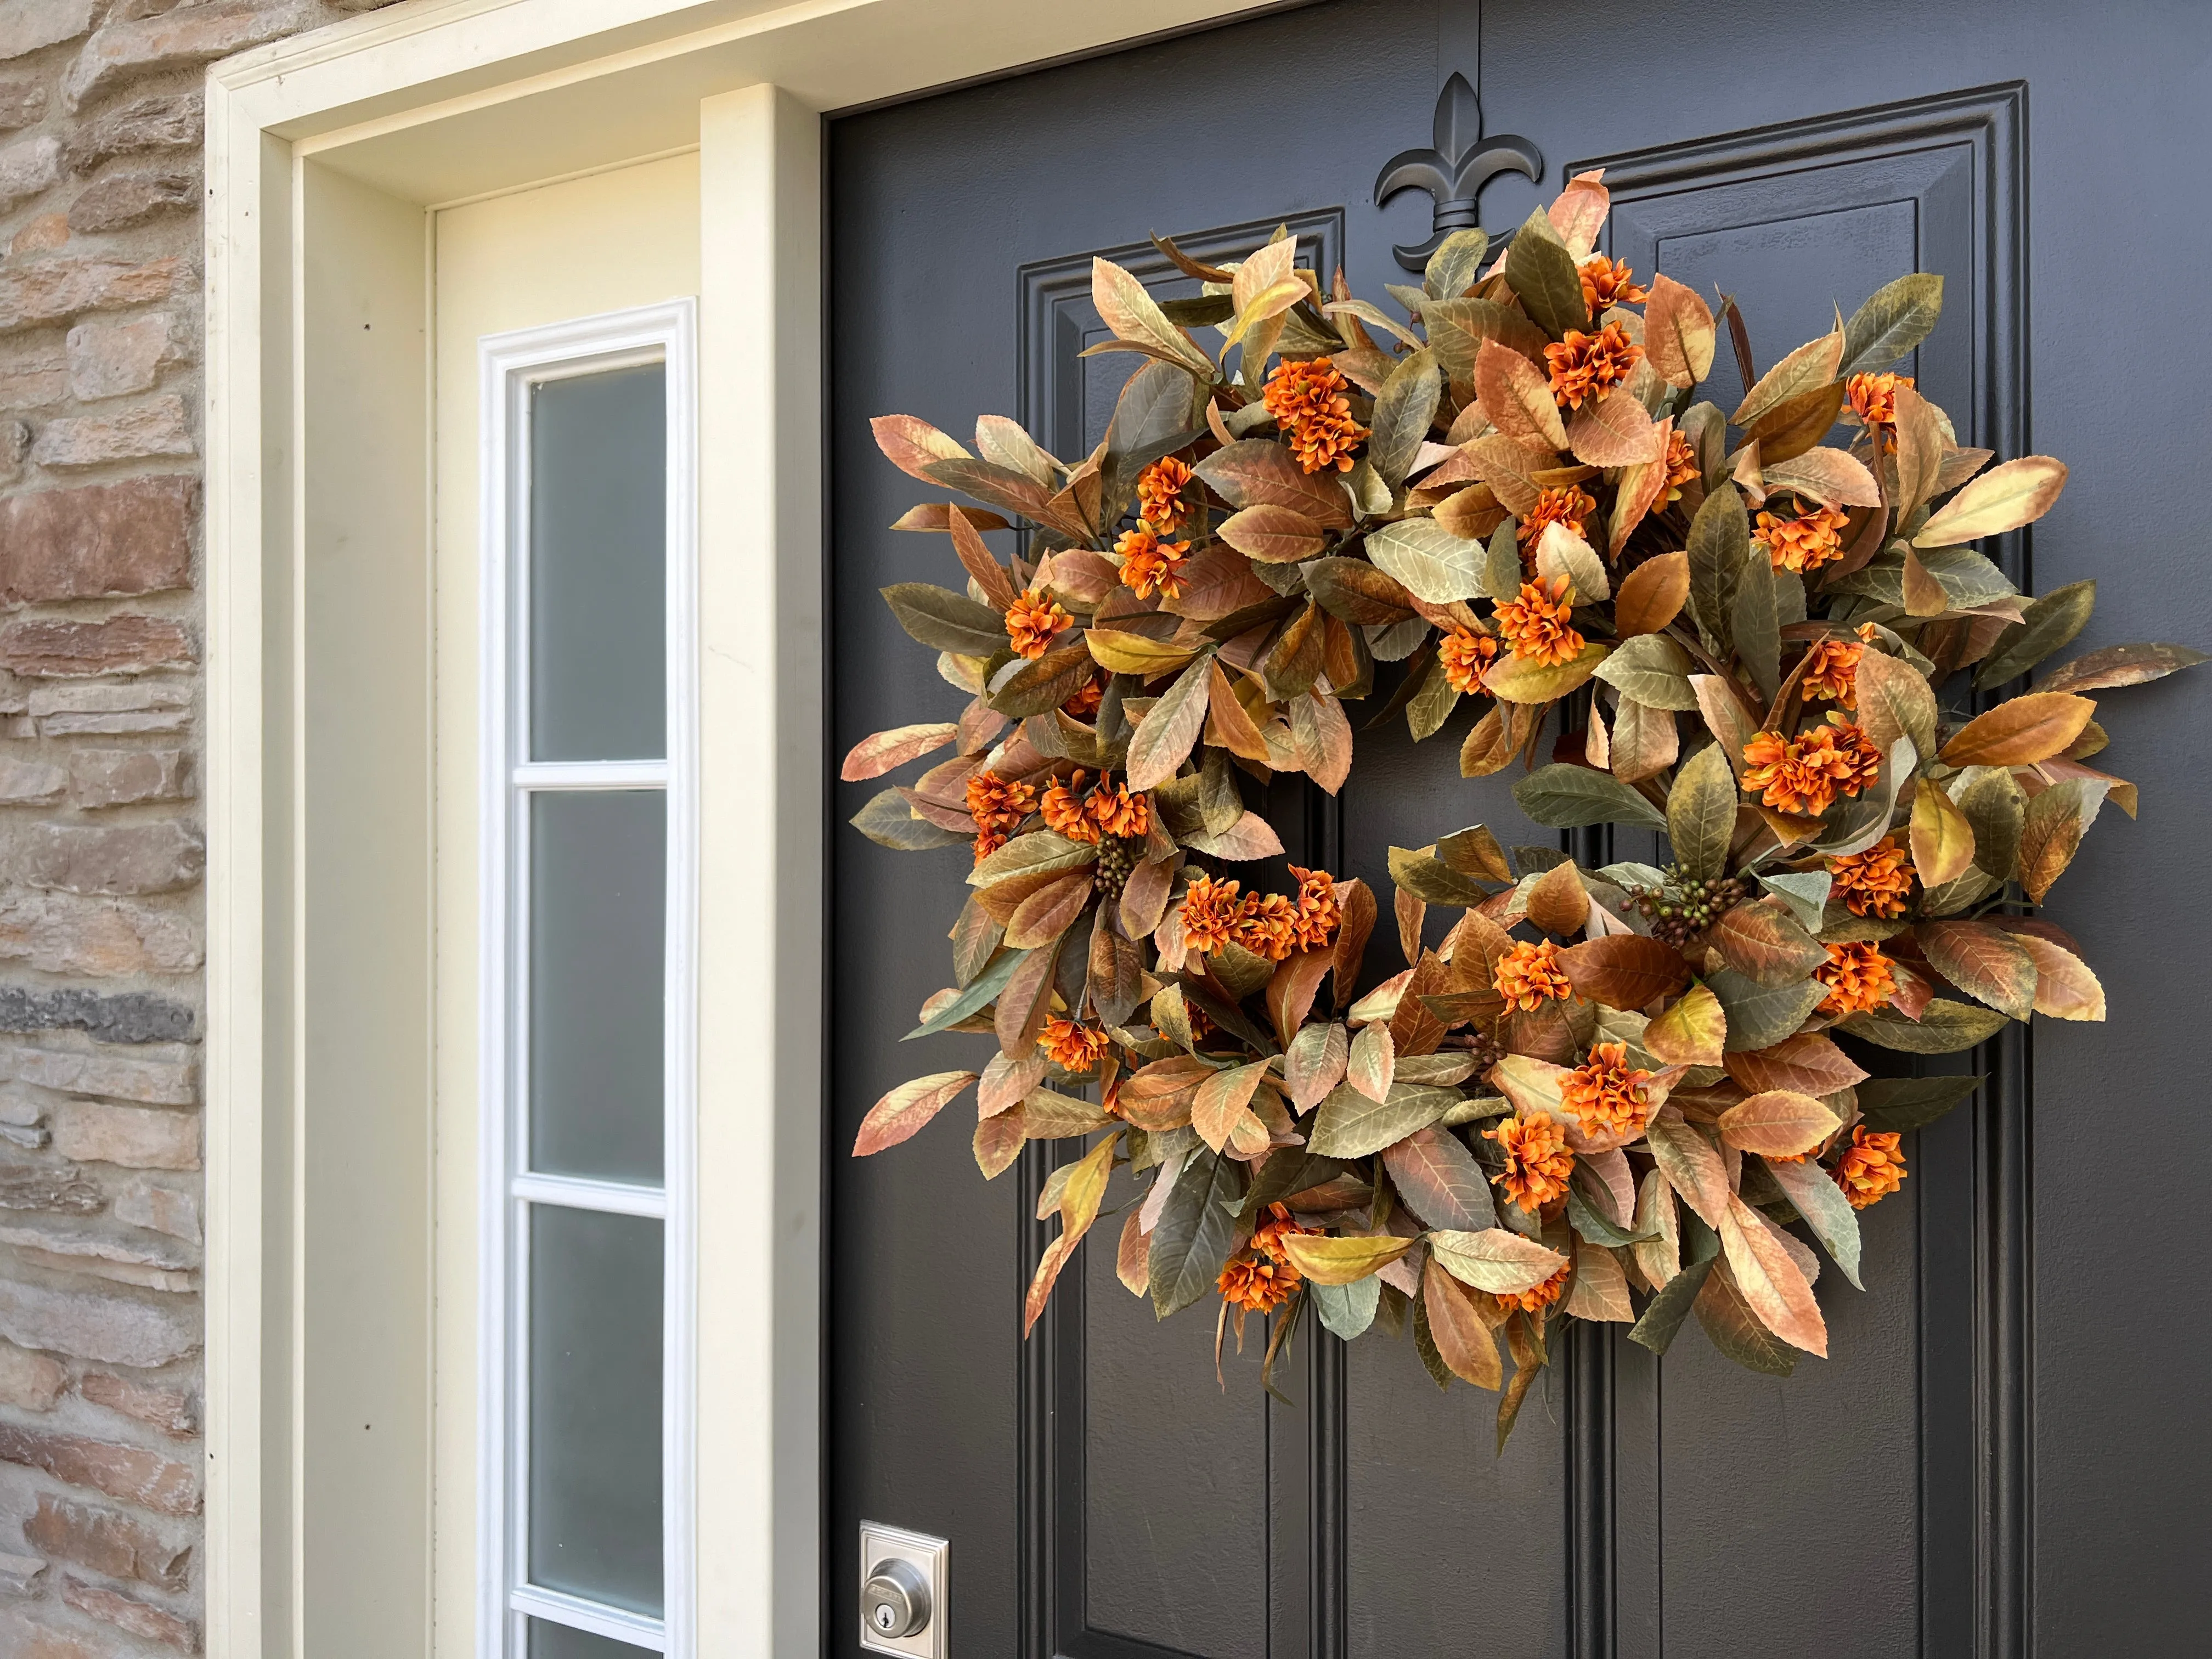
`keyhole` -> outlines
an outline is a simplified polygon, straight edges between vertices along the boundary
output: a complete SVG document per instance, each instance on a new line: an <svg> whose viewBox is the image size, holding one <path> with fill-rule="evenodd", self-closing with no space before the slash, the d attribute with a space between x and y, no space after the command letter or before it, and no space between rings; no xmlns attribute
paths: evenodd
<svg viewBox="0 0 2212 1659"><path fill-rule="evenodd" d="M887 1632L893 1627L896 1619L896 1613L890 1606L879 1604L876 1611L876 1620L880 1628Z"/></svg>

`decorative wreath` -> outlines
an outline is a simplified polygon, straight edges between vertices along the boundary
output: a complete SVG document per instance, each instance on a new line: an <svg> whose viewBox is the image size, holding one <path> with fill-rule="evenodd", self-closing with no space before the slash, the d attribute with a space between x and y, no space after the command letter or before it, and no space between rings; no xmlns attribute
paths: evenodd
<svg viewBox="0 0 2212 1659"><path fill-rule="evenodd" d="M2093 582L2028 599L1972 544L2038 520L2066 481L2058 460L1961 447L1949 417L1891 368L1936 325L1942 279L1902 276L1832 331L1756 374L1741 317L1721 302L1747 393L1731 412L1697 398L1717 350L1715 311L1687 287L1595 252L1609 198L1592 173L1529 217L1486 272L1482 231L1449 236L1394 317L1303 269L1285 232L1236 265L1210 266L1158 243L1203 295L1158 303L1127 270L1097 260L1092 296L1120 350L1144 356L1097 451L1071 465L1001 416L978 422L975 453L911 416L873 423L883 452L911 476L989 505L919 505L896 527L949 533L967 591L907 581L884 590L895 615L969 700L956 720L881 732L854 747L842 775L870 779L951 744L956 757L873 798L853 822L886 847L972 848L949 987L927 1000L915 1033L992 1031L999 1047L985 1070L936 1073L894 1088L866 1116L855 1155L894 1146L978 1084L977 1164L996 1177L1030 1139L1097 1139L1053 1174L1039 1212L1062 1218L1026 1297L1025 1331L1097 1217L1117 1164L1139 1182L1121 1227L1118 1276L1164 1316L1218 1292L1218 1325L1275 1315L1263 1379L1308 1305L1340 1338L1407 1326L1431 1375L1500 1389L1500 1445L1560 1319L1617 1322L1662 1352L1690 1311L1732 1360L1773 1374L1828 1347L1808 1236L1858 1285L1858 1215L1905 1178L1902 1138L1972 1093L1976 1077L1872 1078L1835 1034L1915 1055L1967 1050L2030 1013L2101 1020L2105 994L2066 932L2034 914L2106 799L2133 817L2136 787L2087 763L2106 744L2088 692L2154 679L2204 658L2172 644L2108 647L1968 719L1971 693L2014 684L2083 629ZM1524 766L1513 794L1537 823L1662 830L1674 861L1583 867L1553 848L1505 847L1480 824L1389 855L1405 970L1357 994L1377 902L1363 882L1264 864L1284 849L1239 781L1300 772L1332 793L1346 782L1354 742L1345 705L1389 684L1376 664L1402 664L1382 709L1429 738L1468 696L1486 704L1460 748L1464 777ZM984 537L1029 523L1027 551L1002 561ZM1427 909L1456 912L1431 948Z"/></svg>

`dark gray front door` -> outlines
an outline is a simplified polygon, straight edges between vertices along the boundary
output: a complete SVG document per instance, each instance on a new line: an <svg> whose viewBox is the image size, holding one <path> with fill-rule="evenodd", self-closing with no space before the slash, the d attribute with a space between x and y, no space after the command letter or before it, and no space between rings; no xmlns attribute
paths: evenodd
<svg viewBox="0 0 2212 1659"><path fill-rule="evenodd" d="M1665 1359L1583 1326L1495 1455L1492 1395L1433 1387L1405 1344L1303 1338L1280 1403L1261 1393L1253 1352L1217 1388L1203 1312L1161 1326L1114 1280L1110 1243L1094 1244L1028 1345L1019 1340L1019 1292L1049 1230L1030 1220L1049 1152L985 1186L955 1110L911 1143L864 1164L846 1158L858 1120L882 1091L986 1039L896 1040L945 973L961 853L889 854L842 826L875 786L840 786L835 806L827 1649L855 1653L854 1532L863 1516L951 1538L953 1651L963 1659L1429 1659L1432 1656L2011 1656L2201 1651L2209 1425L2201 1312L2212 1246L2194 1216L2210 1122L2196 1051L2208 924L2202 884L2167 890L2209 799L2192 684L2181 678L2106 703L2112 769L2143 782L2144 821L2104 833L2053 896L2112 993L2110 1024L2047 1026L1978 1058L1992 1085L1918 1139L1905 1194L1868 1212L1868 1292L1823 1283L1834 1357L1781 1380L1737 1371L1691 1330ZM2195 157L2207 152L2212 9L2172 3L1748 6L1717 0L1339 0L836 121L831 125L834 754L868 732L957 708L875 595L889 581L946 579L943 544L884 530L918 495L873 449L867 416L908 411L961 433L982 412L1013 412L1063 456L1093 444L1130 360L1076 356L1101 331L1088 303L1088 258L1103 251L1181 293L1143 241L1154 230L1227 254L1285 221L1364 297L1403 277L1390 249L1428 234L1426 198L1371 199L1382 161L1425 142L1443 78L1477 69L1490 130L1525 135L1546 161L1540 187L1506 177L1485 198L1485 222L1510 226L1583 166L1607 167L1614 256L1739 298L1763 365L1905 270L1947 276L1945 320L1911 368L1977 445L2059 454L2075 471L2062 505L2007 556L2036 592L2094 575L2103 583L2086 647L2130 638L2212 639L2197 550L2208 354L2196 315L2211 240ZM1463 782L1453 761L1467 714L1417 749L1399 721L1365 733L1340 801L1282 793L1266 806L1298 854L1389 893L1384 851L1482 820L1509 842L1547 838L1517 814L1504 777ZM1370 977L1400 965L1378 936Z"/></svg>

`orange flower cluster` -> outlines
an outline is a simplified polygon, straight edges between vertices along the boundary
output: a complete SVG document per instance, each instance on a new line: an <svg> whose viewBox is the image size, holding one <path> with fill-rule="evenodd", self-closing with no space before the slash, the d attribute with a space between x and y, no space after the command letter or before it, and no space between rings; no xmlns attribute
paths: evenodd
<svg viewBox="0 0 2212 1659"><path fill-rule="evenodd" d="M1096 714L1102 705L1104 687L1102 678L1095 677L1086 680L1079 690L1060 705L1061 710L1075 719L1087 720Z"/></svg>
<svg viewBox="0 0 2212 1659"><path fill-rule="evenodd" d="M1897 990L1890 959L1872 942L1826 945L1829 963L1814 969L1814 977L1831 988L1829 995L1818 1005L1818 1012L1839 1017L1869 1011L1886 1004Z"/></svg>
<svg viewBox="0 0 2212 1659"><path fill-rule="evenodd" d="M1180 599L1187 584L1187 574L1181 568L1189 549L1187 542L1164 543L1148 525L1142 524L1118 537L1115 550L1123 560L1119 580L1141 599L1150 599L1155 591L1168 600Z"/></svg>
<svg viewBox="0 0 2212 1659"><path fill-rule="evenodd" d="M1850 409L1875 437L1877 444L1886 448L1893 445L1895 418L1895 392L1899 386L1913 387L1913 377L1888 374L1862 373L1852 374L1846 382L1846 397Z"/></svg>
<svg viewBox="0 0 2212 1659"><path fill-rule="evenodd" d="M1904 915L1916 880L1908 850L1892 836L1861 854L1828 858L1826 864L1832 878L1831 896L1842 901L1853 915L1890 921Z"/></svg>
<svg viewBox="0 0 2212 1659"><path fill-rule="evenodd" d="M1081 793L1087 773L1078 768L1065 782L1056 781L1046 790L1040 808L1048 826L1072 842L1097 843L1103 835L1122 839L1143 838L1151 825L1147 795L1131 795L1124 784L1115 784L1109 773L1102 775L1097 786L1086 794Z"/></svg>
<svg viewBox="0 0 2212 1659"><path fill-rule="evenodd" d="M1055 1017L1046 1019L1038 1041L1048 1060L1073 1074L1089 1072L1105 1051L1109 1042L1106 1033L1074 1021Z"/></svg>
<svg viewBox="0 0 2212 1659"><path fill-rule="evenodd" d="M1286 1261L1276 1262L1261 1257L1241 1255L1232 1258L1223 1268L1217 1283L1225 1303L1243 1311L1265 1315L1272 1313L1292 1295L1301 1279L1297 1269Z"/></svg>
<svg viewBox="0 0 2212 1659"><path fill-rule="evenodd" d="M1297 901L1297 916L1294 934L1296 946L1302 951L1324 948L1331 943L1341 920L1340 907L1334 893L1334 880L1325 871L1311 870L1290 866L1290 872L1301 884Z"/></svg>
<svg viewBox="0 0 2212 1659"><path fill-rule="evenodd" d="M1643 1131L1651 1109L1648 1087L1652 1073L1627 1066L1626 1044L1613 1042L1595 1045L1587 1061L1559 1081L1562 1103L1575 1112L1584 1131L1632 1136Z"/></svg>
<svg viewBox="0 0 2212 1659"><path fill-rule="evenodd" d="M1664 459L1666 472L1664 504L1671 503L1680 497L1682 487L1700 477L1702 469L1696 447L1686 434L1677 430L1670 432Z"/></svg>
<svg viewBox="0 0 2212 1659"><path fill-rule="evenodd" d="M1235 927L1241 915L1240 884L1234 879L1220 880L1201 872L1192 878L1180 910L1187 949L1203 954L1216 954L1233 940Z"/></svg>
<svg viewBox="0 0 2212 1659"><path fill-rule="evenodd" d="M1232 940L1242 948L1270 961L1281 962L1294 951L1300 916L1296 904L1280 894L1254 894L1245 896L1232 929Z"/></svg>
<svg viewBox="0 0 2212 1659"><path fill-rule="evenodd" d="M1288 1258L1281 1241L1288 1235L1315 1235L1319 1230L1297 1224L1285 1204L1276 1202L1268 1206L1268 1216L1256 1229L1251 1242L1252 1250L1271 1261L1288 1267Z"/></svg>
<svg viewBox="0 0 2212 1659"><path fill-rule="evenodd" d="M1438 653L1448 684L1455 690L1469 696L1482 691L1481 675L1497 654L1499 644L1494 636L1455 627L1440 640Z"/></svg>
<svg viewBox="0 0 2212 1659"><path fill-rule="evenodd" d="M1632 283L1632 269L1626 262L1616 263L1601 252L1581 263L1578 269L1584 301L1594 319L1611 306L1640 304L1649 297L1647 289Z"/></svg>
<svg viewBox="0 0 2212 1659"><path fill-rule="evenodd" d="M1787 519L1769 512L1759 512L1753 539L1766 549L1774 569L1805 572L1817 569L1842 557L1844 550L1840 532L1848 521L1848 514L1840 509L1816 506L1811 512Z"/></svg>
<svg viewBox="0 0 2212 1659"><path fill-rule="evenodd" d="M1571 661L1584 649L1584 637L1571 625L1572 605L1568 596L1571 584L1565 574L1552 578L1548 585L1540 579L1522 584L1517 599L1498 605L1494 614L1499 634L1509 644L1513 654L1544 667Z"/></svg>
<svg viewBox="0 0 2212 1659"><path fill-rule="evenodd" d="M1056 602L1042 594L1031 592L1018 596L1006 613L1005 626L1013 650L1023 658L1034 659L1043 655L1055 635L1071 624L1069 614Z"/></svg>
<svg viewBox="0 0 2212 1659"><path fill-rule="evenodd" d="M1757 732L1742 750L1747 767L1742 781L1745 790L1763 791L1762 804L1785 812L1817 817L1831 806L1838 793L1855 798L1877 778L1882 757L1861 728L1832 714L1830 721L1789 739L1769 729Z"/></svg>
<svg viewBox="0 0 2212 1659"><path fill-rule="evenodd" d="M1905 1161L1900 1152L1901 1134L1893 1132L1869 1132L1862 1125L1854 1128L1851 1146L1846 1148L1833 1171L1833 1177L1855 1210L1868 1207L1889 1193L1897 1190L1907 1173Z"/></svg>
<svg viewBox="0 0 2212 1659"><path fill-rule="evenodd" d="M1534 1012L1547 1000L1566 998L1571 994L1571 982L1559 962L1559 945L1548 939L1534 944L1518 942L1499 958L1493 974L1492 986L1510 1006L1522 1012Z"/></svg>
<svg viewBox="0 0 2212 1659"><path fill-rule="evenodd" d="M1483 1131L1485 1138L1498 1143L1504 1158L1504 1170L1491 1178L1514 1204L1532 1214L1567 1194L1575 1155L1566 1146L1564 1129L1549 1116L1540 1115L1528 1118L1506 1117L1495 1127Z"/></svg>
<svg viewBox="0 0 2212 1659"><path fill-rule="evenodd" d="M1576 485L1547 488L1540 492L1537 503L1521 521L1516 531L1516 540L1522 544L1533 544L1548 524L1558 521L1580 535L1583 524L1597 506L1593 497ZM1524 562L1531 556L1523 550Z"/></svg>
<svg viewBox="0 0 2212 1659"><path fill-rule="evenodd" d="M1608 324L1594 335L1570 330L1561 342L1545 346L1551 387L1558 404L1578 410L1585 401L1595 401L1612 386L1626 380L1643 356L1643 348L1634 343L1619 324Z"/></svg>
<svg viewBox="0 0 2212 1659"><path fill-rule="evenodd" d="M1194 516L1194 508L1182 498L1194 477L1192 467L1172 455L1156 461L1141 471L1137 486L1139 519L1159 537L1172 536Z"/></svg>
<svg viewBox="0 0 2212 1659"><path fill-rule="evenodd" d="M1826 639L1814 641L1808 652L1800 687L1807 699L1826 699L1848 709L1856 708L1856 673L1866 647L1852 641Z"/></svg>
<svg viewBox="0 0 2212 1659"><path fill-rule="evenodd" d="M1263 387L1264 407L1288 439L1303 470L1309 474L1331 469L1348 472L1353 465L1352 450L1370 434L1352 417L1347 395L1350 383L1325 359L1279 362Z"/></svg>
<svg viewBox="0 0 2212 1659"><path fill-rule="evenodd" d="M1530 1313L1536 1313L1559 1300L1566 1289L1572 1270L1571 1260L1550 1278L1526 1291L1512 1294L1498 1294L1496 1300L1507 1310L1517 1309Z"/></svg>
<svg viewBox="0 0 2212 1659"><path fill-rule="evenodd" d="M978 861L1005 843L1015 829L1036 808L1038 796L1036 785L1024 781L1006 779L988 770L981 770L970 775L966 787L966 805L979 830L973 850Z"/></svg>

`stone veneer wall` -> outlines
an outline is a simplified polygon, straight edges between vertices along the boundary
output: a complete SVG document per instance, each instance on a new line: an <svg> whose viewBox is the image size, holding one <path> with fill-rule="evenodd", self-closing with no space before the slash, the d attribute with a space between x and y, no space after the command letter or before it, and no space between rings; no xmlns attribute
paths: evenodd
<svg viewBox="0 0 2212 1659"><path fill-rule="evenodd" d="M0 0L0 1659L90 1659L198 1650L201 1644L201 1204L202 836L194 796L199 707L202 75L208 62L388 0Z"/></svg>

